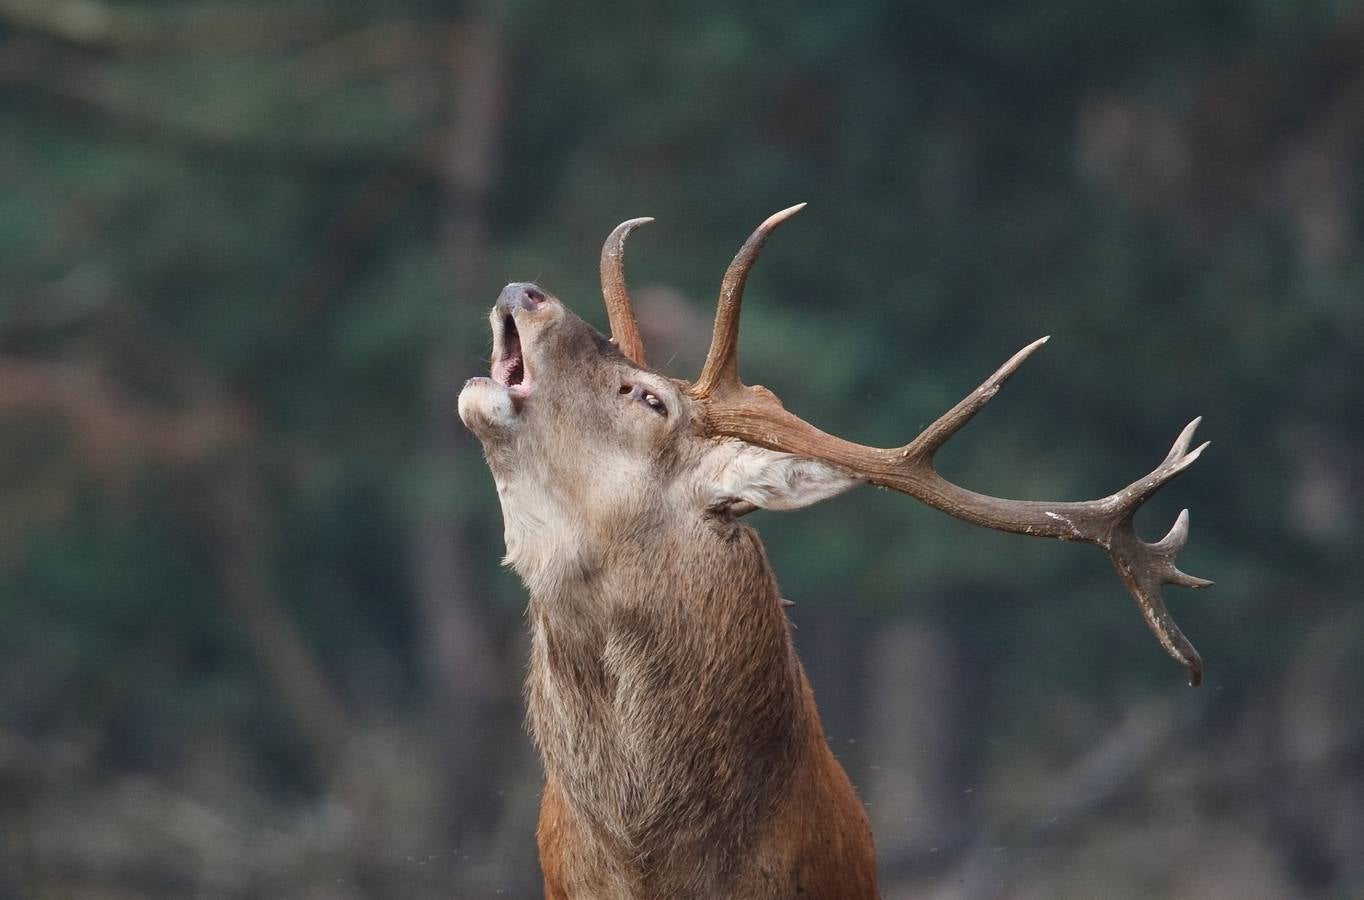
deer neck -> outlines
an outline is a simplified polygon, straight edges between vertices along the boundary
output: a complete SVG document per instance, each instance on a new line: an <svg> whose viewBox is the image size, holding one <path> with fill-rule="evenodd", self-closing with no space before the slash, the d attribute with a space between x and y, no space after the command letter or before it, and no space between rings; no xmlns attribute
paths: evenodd
<svg viewBox="0 0 1364 900"><path fill-rule="evenodd" d="M569 813L609 856L633 861L643 870L690 865L682 858L694 851L712 867L742 847L754 828L780 800L818 725L791 642L774 577L759 538L750 528L730 520L687 525L688 534L651 534L649 546L665 555L627 548L581 569L576 577L553 580L553 590L531 591L532 656L528 682L528 720L548 773L561 793Z"/></svg>

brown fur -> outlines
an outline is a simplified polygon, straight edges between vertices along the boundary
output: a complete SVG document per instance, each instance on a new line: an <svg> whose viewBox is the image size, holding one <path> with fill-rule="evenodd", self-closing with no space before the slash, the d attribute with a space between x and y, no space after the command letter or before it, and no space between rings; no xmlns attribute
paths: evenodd
<svg viewBox="0 0 1364 900"><path fill-rule="evenodd" d="M516 326L536 390L511 414L497 385L472 381L461 397L460 414L483 441L503 504L509 560L530 587L531 661L527 684L528 722L547 773L537 837L547 898L876 898L874 849L868 823L849 781L827 746L808 683L794 652L774 575L757 534L730 514L736 500L792 509L858 483L844 472L729 441L704 440L691 430L692 406L677 384L633 365L552 298L530 313L517 311ZM666 403L666 417L635 403L620 388L641 383Z"/></svg>

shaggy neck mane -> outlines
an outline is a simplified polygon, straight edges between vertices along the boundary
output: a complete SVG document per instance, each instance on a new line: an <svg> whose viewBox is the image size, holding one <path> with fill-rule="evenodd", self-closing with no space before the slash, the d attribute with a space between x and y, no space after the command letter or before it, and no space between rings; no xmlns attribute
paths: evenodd
<svg viewBox="0 0 1364 900"><path fill-rule="evenodd" d="M566 812L630 881L651 890L700 890L705 886L656 883L671 873L722 873L781 796L807 747L814 712L791 643L776 584L757 534L732 520L681 540L661 540L655 545L692 558L660 560L642 552L623 552L590 577L549 594L533 593L530 610L533 644L528 690L530 727L541 752L550 783L560 792Z"/></svg>

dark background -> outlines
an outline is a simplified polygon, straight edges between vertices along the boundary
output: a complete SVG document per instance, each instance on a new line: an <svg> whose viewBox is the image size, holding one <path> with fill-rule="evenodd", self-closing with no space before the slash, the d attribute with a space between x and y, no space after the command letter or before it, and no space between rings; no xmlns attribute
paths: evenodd
<svg viewBox="0 0 1364 900"><path fill-rule="evenodd" d="M878 835L886 897L1339 897L1364 895L1364 553L1364 10L1349 2L982 2L553 3L0 1L0 898L529 898L539 889L532 836L541 771L520 725L526 646L521 585L499 566L502 528L490 477L453 411L459 385L487 368L486 310L505 281L536 279L601 324L595 257L609 228L633 215L659 218L632 239L628 266L652 359L680 376L697 372L719 275L744 236L769 213L802 200L811 205L772 240L749 285L742 369L812 421L864 443L902 444L1030 339L1054 337L942 456L944 471L974 489L1023 498L1099 497L1150 470L1194 414L1212 448L1138 519L1153 538L1189 505L1193 532L1181 565L1218 586L1166 599L1207 662L1206 684L1192 691L1154 641L1101 553L973 529L893 494L864 489L796 515L759 514L834 747L860 787Z"/></svg>

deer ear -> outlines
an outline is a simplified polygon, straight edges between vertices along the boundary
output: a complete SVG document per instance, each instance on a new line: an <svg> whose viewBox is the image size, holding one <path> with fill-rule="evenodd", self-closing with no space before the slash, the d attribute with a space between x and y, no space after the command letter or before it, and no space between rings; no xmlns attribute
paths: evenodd
<svg viewBox="0 0 1364 900"><path fill-rule="evenodd" d="M719 467L712 484L712 499L708 506L749 504L753 507L777 510L796 510L834 496L865 482L864 478L819 460L769 450L749 444L729 445L717 448Z"/></svg>

